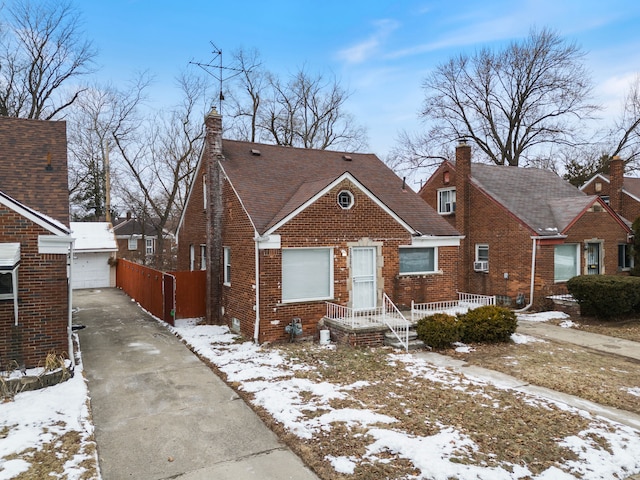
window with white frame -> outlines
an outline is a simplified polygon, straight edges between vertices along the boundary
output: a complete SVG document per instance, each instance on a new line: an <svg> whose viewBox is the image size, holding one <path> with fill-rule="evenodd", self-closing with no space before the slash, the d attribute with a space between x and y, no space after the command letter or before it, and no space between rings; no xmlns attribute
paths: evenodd
<svg viewBox="0 0 640 480"><path fill-rule="evenodd" d="M231 247L223 247L223 261L224 267L223 274L224 276L223 281L226 286L231 284Z"/></svg>
<svg viewBox="0 0 640 480"><path fill-rule="evenodd" d="M337 199L339 206L343 209L350 209L354 203L354 199L353 194L347 190L343 190L339 192Z"/></svg>
<svg viewBox="0 0 640 480"><path fill-rule="evenodd" d="M564 282L579 274L579 244L563 244L561 245L556 245L554 249L554 282Z"/></svg>
<svg viewBox="0 0 640 480"><path fill-rule="evenodd" d="M145 241L145 254L150 255L154 254L155 250L155 244L154 239L146 238Z"/></svg>
<svg viewBox="0 0 640 480"><path fill-rule="evenodd" d="M626 271L630 270L634 265L633 258L631 250L631 244L618 244L618 269Z"/></svg>
<svg viewBox="0 0 640 480"><path fill-rule="evenodd" d="M21 253L20 252L20 243L0 243L0 300L13 300L14 316L15 324L18 325L18 273L17 271L20 264Z"/></svg>
<svg viewBox="0 0 640 480"><path fill-rule="evenodd" d="M138 239L133 237L130 237L128 240L128 250L137 250L138 248Z"/></svg>
<svg viewBox="0 0 640 480"><path fill-rule="evenodd" d="M449 189L444 189L438 190L438 213L443 215L450 214L455 212L456 204L456 191L454 187Z"/></svg>
<svg viewBox="0 0 640 480"><path fill-rule="evenodd" d="M489 245L487 244L476 244L475 249L475 261L478 262L488 262L489 260Z"/></svg>
<svg viewBox="0 0 640 480"><path fill-rule="evenodd" d="M290 248L282 250L282 302L326 300L333 297L333 248Z"/></svg>
<svg viewBox="0 0 640 480"><path fill-rule="evenodd" d="M195 248L193 244L190 244L189 253L189 270L192 271L195 269Z"/></svg>
<svg viewBox="0 0 640 480"><path fill-rule="evenodd" d="M200 247L200 269L202 270L206 270L206 245L201 244Z"/></svg>
<svg viewBox="0 0 640 480"><path fill-rule="evenodd" d="M206 211L207 208L207 176L205 173L202 178L203 201L203 206Z"/></svg>
<svg viewBox="0 0 640 480"><path fill-rule="evenodd" d="M399 273L403 275L434 273L437 269L437 249L434 247L401 247L399 250Z"/></svg>

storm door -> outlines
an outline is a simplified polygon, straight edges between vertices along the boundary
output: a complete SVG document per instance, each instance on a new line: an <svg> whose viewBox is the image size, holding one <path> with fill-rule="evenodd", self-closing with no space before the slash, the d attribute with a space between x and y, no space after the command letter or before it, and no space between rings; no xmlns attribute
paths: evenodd
<svg viewBox="0 0 640 480"><path fill-rule="evenodd" d="M376 308L376 247L353 247L351 251L352 300L352 308L356 310L364 310Z"/></svg>
<svg viewBox="0 0 640 480"><path fill-rule="evenodd" d="M601 244L599 243L587 243L586 246L587 275L595 275L600 274L601 268L600 270Z"/></svg>

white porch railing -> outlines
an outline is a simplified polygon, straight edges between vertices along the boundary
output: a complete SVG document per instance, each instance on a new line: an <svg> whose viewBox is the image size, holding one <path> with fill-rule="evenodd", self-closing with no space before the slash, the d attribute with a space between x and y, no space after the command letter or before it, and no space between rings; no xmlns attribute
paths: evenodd
<svg viewBox="0 0 640 480"><path fill-rule="evenodd" d="M414 303L412 300L411 311L411 322L414 323L424 316L431 315L437 313L446 313L451 315L455 315L465 313L469 310L483 306L496 304L496 296L490 296L458 292L458 300L423 303Z"/></svg>
<svg viewBox="0 0 640 480"><path fill-rule="evenodd" d="M365 328L385 325L392 331L394 335L408 351L408 342L410 323L393 303L386 294L383 294L382 306L371 309L363 310L355 310L352 308L327 302L327 310L326 317L342 324L355 330Z"/></svg>

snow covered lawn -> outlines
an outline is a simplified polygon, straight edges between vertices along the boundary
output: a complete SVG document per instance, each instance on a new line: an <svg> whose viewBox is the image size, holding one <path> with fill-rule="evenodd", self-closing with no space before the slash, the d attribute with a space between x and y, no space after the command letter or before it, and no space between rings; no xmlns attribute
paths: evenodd
<svg viewBox="0 0 640 480"><path fill-rule="evenodd" d="M385 349L352 349L347 347L321 346L310 343L264 347L240 341L224 327L183 323L172 329L200 355L208 359L220 372L263 416L290 446L323 478L381 478L447 480L451 478L499 479L592 479L625 478L640 471L640 433L631 428L593 417L586 412L477 381L427 363L410 354L401 354Z"/></svg>
<svg viewBox="0 0 640 480"><path fill-rule="evenodd" d="M99 479L96 451L93 439L93 429L88 408L88 392L82 369L82 363L76 364L74 377L60 384L39 390L20 393L15 396L14 400L0 404L0 480L17 478L30 479L53 479L80 480Z"/></svg>

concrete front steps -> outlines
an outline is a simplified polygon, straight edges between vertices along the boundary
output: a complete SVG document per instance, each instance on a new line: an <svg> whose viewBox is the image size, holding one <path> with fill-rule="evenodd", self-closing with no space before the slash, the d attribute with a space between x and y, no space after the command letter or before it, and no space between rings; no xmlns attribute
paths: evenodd
<svg viewBox="0 0 640 480"><path fill-rule="evenodd" d="M424 342L418 339L416 330L413 327L409 329L409 342L408 344L409 350L415 350L422 349L426 348ZM400 341L396 337L392 331L388 330L384 335L384 345L390 346L394 348L400 349L404 349L404 347Z"/></svg>

